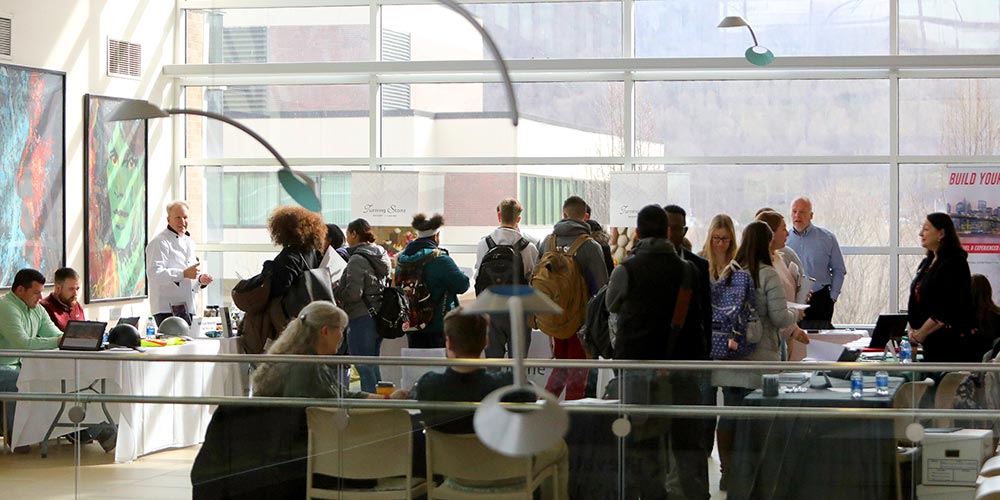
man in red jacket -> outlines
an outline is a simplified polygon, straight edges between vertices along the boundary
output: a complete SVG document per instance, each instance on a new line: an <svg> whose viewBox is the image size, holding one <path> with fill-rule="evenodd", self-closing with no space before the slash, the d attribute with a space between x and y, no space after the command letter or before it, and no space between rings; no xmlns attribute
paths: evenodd
<svg viewBox="0 0 1000 500"><path fill-rule="evenodd" d="M84 321L85 317L82 307L78 301L78 293L80 289L80 276L73 268L59 268L54 274L54 290L46 297L39 301L59 330L65 332L69 320Z"/></svg>

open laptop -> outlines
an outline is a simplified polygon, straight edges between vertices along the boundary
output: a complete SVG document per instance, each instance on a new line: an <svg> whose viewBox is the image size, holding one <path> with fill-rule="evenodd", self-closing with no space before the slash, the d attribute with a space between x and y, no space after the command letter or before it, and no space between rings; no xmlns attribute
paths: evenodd
<svg viewBox="0 0 1000 500"><path fill-rule="evenodd" d="M134 327L138 330L140 318L138 317L120 317L115 325L128 324Z"/></svg>
<svg viewBox="0 0 1000 500"><path fill-rule="evenodd" d="M904 335L907 323L907 314L880 314L872 333L869 348L884 349L890 339L899 339Z"/></svg>
<svg viewBox="0 0 1000 500"><path fill-rule="evenodd" d="M59 349L65 350L88 351L97 351L101 349L107 322L91 321L79 321L71 320L68 323Z"/></svg>

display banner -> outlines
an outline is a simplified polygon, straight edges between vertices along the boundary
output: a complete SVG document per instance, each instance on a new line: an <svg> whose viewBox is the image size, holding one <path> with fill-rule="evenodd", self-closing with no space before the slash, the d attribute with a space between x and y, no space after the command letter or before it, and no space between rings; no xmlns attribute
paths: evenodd
<svg viewBox="0 0 1000 500"><path fill-rule="evenodd" d="M418 212L419 174L415 172L352 172L351 219L363 218L373 226L396 226L409 227L413 217Z"/></svg>
<svg viewBox="0 0 1000 500"><path fill-rule="evenodd" d="M968 261L972 272L985 275L990 281L994 290L994 300L1000 299L1000 167L992 166L951 166L947 169L948 185L946 192L946 211L954 221L958 235L964 247L969 253Z"/></svg>
<svg viewBox="0 0 1000 500"><path fill-rule="evenodd" d="M655 204L663 205L667 200L670 174L663 172L611 172L610 177L610 226L617 227L629 227L634 226L638 212L646 205Z"/></svg>

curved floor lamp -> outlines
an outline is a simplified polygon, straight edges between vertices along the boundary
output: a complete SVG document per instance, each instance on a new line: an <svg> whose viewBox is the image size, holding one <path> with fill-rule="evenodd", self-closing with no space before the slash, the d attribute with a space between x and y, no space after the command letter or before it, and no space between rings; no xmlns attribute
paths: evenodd
<svg viewBox="0 0 1000 500"><path fill-rule="evenodd" d="M269 151L278 161L282 167L278 173L279 181L285 191L298 203L303 207L314 212L321 212L321 205L315 183L311 178L292 169L284 158L277 152L275 148L258 134L238 121L217 113L193 109L173 108L162 109L146 101L129 99L122 102L111 115L108 121L120 121L159 118L180 114L194 115L206 117L227 123L239 129L252 137Z"/></svg>
<svg viewBox="0 0 1000 500"><path fill-rule="evenodd" d="M746 27L750 32L754 44L745 51L745 58L752 64L759 66L765 66L774 61L774 55L770 50L760 45L754 32L748 23L741 16L727 16L718 24L717 28Z"/></svg>
<svg viewBox="0 0 1000 500"><path fill-rule="evenodd" d="M463 308L463 314L474 314L509 315L511 328L511 348L514 360L513 385L499 388L485 397L475 412L473 420L475 432L483 444L499 453L510 456L529 456L550 449L560 441L568 428L568 416L555 397L545 390L526 384L525 379L523 342L525 314L559 314L562 310L544 294L527 285L497 285L489 288L478 296L474 302ZM512 410L502 405L506 398L515 395L530 395L529 399L540 400L540 406L537 410L523 411Z"/></svg>

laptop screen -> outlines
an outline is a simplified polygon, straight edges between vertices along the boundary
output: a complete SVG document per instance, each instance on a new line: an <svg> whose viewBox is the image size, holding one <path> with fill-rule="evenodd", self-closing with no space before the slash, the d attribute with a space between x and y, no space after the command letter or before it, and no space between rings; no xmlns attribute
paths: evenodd
<svg viewBox="0 0 1000 500"><path fill-rule="evenodd" d="M905 332L908 316L905 314L881 314L878 318L875 326L872 332L871 341L868 347L882 349L887 345L890 339L902 337Z"/></svg>
<svg viewBox="0 0 1000 500"><path fill-rule="evenodd" d="M117 325L128 324L138 329L140 318L138 317L123 317L118 319Z"/></svg>
<svg viewBox="0 0 1000 500"><path fill-rule="evenodd" d="M61 348L66 349L90 349L95 350L100 349L102 342L106 326L106 322L88 321L70 321L67 326L62 343Z"/></svg>

